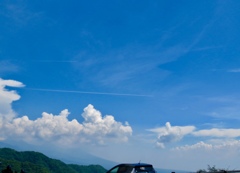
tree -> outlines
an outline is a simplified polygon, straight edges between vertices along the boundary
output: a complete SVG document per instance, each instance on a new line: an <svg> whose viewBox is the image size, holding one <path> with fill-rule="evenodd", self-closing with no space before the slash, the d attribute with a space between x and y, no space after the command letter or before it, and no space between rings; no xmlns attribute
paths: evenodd
<svg viewBox="0 0 240 173"><path fill-rule="evenodd" d="M199 173L210 173L221 172L225 173L226 171L227 170L216 168L215 164L214 166L212 166L208 165L208 166L207 170L203 169L200 169L196 172Z"/></svg>
<svg viewBox="0 0 240 173"><path fill-rule="evenodd" d="M5 168L7 169L2 170L2 173L13 173L13 172L10 165L9 165Z"/></svg>

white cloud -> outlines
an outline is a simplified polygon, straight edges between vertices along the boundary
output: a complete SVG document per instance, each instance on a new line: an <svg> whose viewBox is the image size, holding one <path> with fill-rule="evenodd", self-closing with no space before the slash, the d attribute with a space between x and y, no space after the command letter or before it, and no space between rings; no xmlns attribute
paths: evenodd
<svg viewBox="0 0 240 173"><path fill-rule="evenodd" d="M214 128L210 129L201 130L191 133L195 136L203 136L218 137L222 137L227 138L225 137L233 138L240 137L240 129L223 129Z"/></svg>
<svg viewBox="0 0 240 173"><path fill-rule="evenodd" d="M152 129L147 130L158 134L157 142L156 145L161 148L164 148L166 143L169 143L178 141L182 139L185 135L190 134L195 130L195 127L193 126L171 126L171 125L168 121L165 125L165 127L163 127Z"/></svg>
<svg viewBox="0 0 240 173"><path fill-rule="evenodd" d="M128 136L132 134L132 129L127 122L123 125L119 122L115 121L114 117L110 115L106 115L105 117L102 117L101 113L97 110L90 104L85 108L83 113L82 115L84 119L83 125L84 127L83 131L85 134L93 136L93 137L98 139L101 142L105 142L102 140L104 140L103 136L107 137L109 139L115 140L115 139L123 141L127 141L128 140Z"/></svg>
<svg viewBox="0 0 240 173"><path fill-rule="evenodd" d="M0 121L0 126L1 128L1 123L5 120L11 120L14 116L15 118L15 113L12 109L11 104L12 102L20 99L20 96L16 93L17 92L12 90L10 91L5 88L8 87L23 87L24 85L20 82L12 80L4 80L0 78Z"/></svg>
<svg viewBox="0 0 240 173"><path fill-rule="evenodd" d="M233 150L240 151L240 140L231 140L223 141L225 140L221 140L217 142L215 140L213 144L210 140L208 143L201 141L195 144L191 145L187 145L179 147L177 147L173 150L200 150L198 149L207 150L229 150L229 149Z"/></svg>
<svg viewBox="0 0 240 173"><path fill-rule="evenodd" d="M128 138L132 133L132 129L127 122L123 125L121 122L117 122L112 115L106 115L104 118L98 110L97 110L90 104L85 108L82 114L84 121L80 124L76 119L70 120L68 119L69 111L66 109L62 111L59 115L55 115L44 112L42 113L42 117L38 118L35 120L30 120L28 116L25 116L16 118L11 106L12 101L20 100L20 96L14 91L7 91L4 86L20 87L24 85L19 82L11 80L4 80L0 79L0 113L2 120L0 126L0 136L1 140L10 138L17 140L22 140L29 143L42 142L61 143L61 145L77 145L84 142L90 142L94 144L104 144L107 142L126 142Z"/></svg>
<svg viewBox="0 0 240 173"><path fill-rule="evenodd" d="M173 150L190 150L202 148L205 149L212 149L213 148L212 144L208 144L203 142L204 141L201 141L193 145L187 145L179 147L177 147Z"/></svg>
<svg viewBox="0 0 240 173"><path fill-rule="evenodd" d="M164 127L157 128L147 130L152 132L157 133L158 137L157 138L156 146L160 148L165 148L166 144L177 142L183 139L184 136L189 135L196 138L196 139L201 137L201 141L203 137L210 137L216 141L216 139L221 139L221 142L224 141L231 139L233 140L238 138L239 136L240 138L240 129L234 129L216 128L208 129L196 130L196 126L173 126L168 122L167 122ZM200 142L196 144L191 146L190 148L214 148L210 144L202 142ZM185 148L190 146L185 146L187 147L182 147ZM205 138L208 139L210 138Z"/></svg>

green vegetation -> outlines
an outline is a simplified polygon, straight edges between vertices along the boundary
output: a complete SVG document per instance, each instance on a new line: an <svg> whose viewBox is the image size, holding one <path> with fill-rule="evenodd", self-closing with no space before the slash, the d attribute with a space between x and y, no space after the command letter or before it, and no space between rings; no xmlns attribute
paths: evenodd
<svg viewBox="0 0 240 173"><path fill-rule="evenodd" d="M214 167L216 166L211 166L209 164L207 170L203 169L198 170L197 173L212 173L217 172L215 173L220 172L226 172L226 170L225 169L221 169Z"/></svg>
<svg viewBox="0 0 240 173"><path fill-rule="evenodd" d="M11 165L12 170L16 173L16 172L20 173L21 170L23 170L27 173L104 173L107 171L102 166L98 165L93 165L85 166L73 164L66 164L60 160L52 159L42 154L42 153L30 151L19 152L9 148L0 148L0 170L4 170L9 165Z"/></svg>

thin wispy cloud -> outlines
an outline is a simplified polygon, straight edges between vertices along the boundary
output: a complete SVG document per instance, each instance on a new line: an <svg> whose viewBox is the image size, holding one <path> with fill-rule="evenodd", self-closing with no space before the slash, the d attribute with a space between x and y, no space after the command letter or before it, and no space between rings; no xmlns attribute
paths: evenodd
<svg viewBox="0 0 240 173"><path fill-rule="evenodd" d="M240 73L240 68L235 68L237 69L232 69L228 70L228 72L235 73Z"/></svg>
<svg viewBox="0 0 240 173"><path fill-rule="evenodd" d="M20 69L20 67L10 61L6 60L2 60L1 62L0 60L0 74L18 72Z"/></svg>
<svg viewBox="0 0 240 173"><path fill-rule="evenodd" d="M228 141L222 141L218 143L214 144L210 143L208 143L201 141L195 144L191 145L187 145L179 147L177 147L171 150L174 150L172 151L182 150L184 151L191 150L206 149L207 151L212 150L220 151L218 150L223 149L230 148L235 149L239 148L240 144L240 141L238 140L228 140L230 141L226 140Z"/></svg>
<svg viewBox="0 0 240 173"><path fill-rule="evenodd" d="M32 62L48 63L75 63L79 61L75 61L63 60L62 61L60 60L55 61L57 60L37 60Z"/></svg>
<svg viewBox="0 0 240 173"><path fill-rule="evenodd" d="M232 69L213 69L210 71L217 72L222 72L235 73L240 73L240 68L236 68Z"/></svg>
<svg viewBox="0 0 240 173"><path fill-rule="evenodd" d="M42 17L44 12L38 11L39 12L31 10L26 3L19 2L15 3L11 2L6 2L1 4L4 11L0 13L0 15L4 16L6 18L10 21L16 26L27 26L27 23L28 25L31 20L31 22L35 20L36 21Z"/></svg>
<svg viewBox="0 0 240 173"><path fill-rule="evenodd" d="M61 90L49 89L33 88L25 88L23 89L32 90L38 91L49 92L54 92L67 93L71 93L86 94L102 95L122 96L126 96L139 97L153 97L152 95L148 95L136 94L120 93L115 93L99 92L95 92L83 91L79 91L65 90Z"/></svg>
<svg viewBox="0 0 240 173"><path fill-rule="evenodd" d="M215 49L219 49L225 47L223 46L207 46L205 47L192 48L194 49L190 50L194 52L195 51L203 51Z"/></svg>

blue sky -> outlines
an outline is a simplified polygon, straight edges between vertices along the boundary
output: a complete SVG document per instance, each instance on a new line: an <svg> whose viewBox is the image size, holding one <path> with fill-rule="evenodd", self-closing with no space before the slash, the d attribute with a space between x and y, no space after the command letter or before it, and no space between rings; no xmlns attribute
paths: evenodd
<svg viewBox="0 0 240 173"><path fill-rule="evenodd" d="M2 0L0 4L0 126L0 141L14 145L24 146L41 151L43 147L49 149L48 153L54 152L53 148L62 150L81 149L93 155L116 162L136 162L141 161L151 163L156 167L197 171L195 170L207 168L207 165L214 165L219 168L232 169L240 169L238 162L240 158L240 97L239 91L240 81L240 59L239 55L240 47L240 21L240 1L234 0L209 0L195 1L189 0L179 1L175 0L143 1L126 0L104 1L82 1L72 0L59 2L55 0L41 1L18 0L14 1Z"/></svg>

